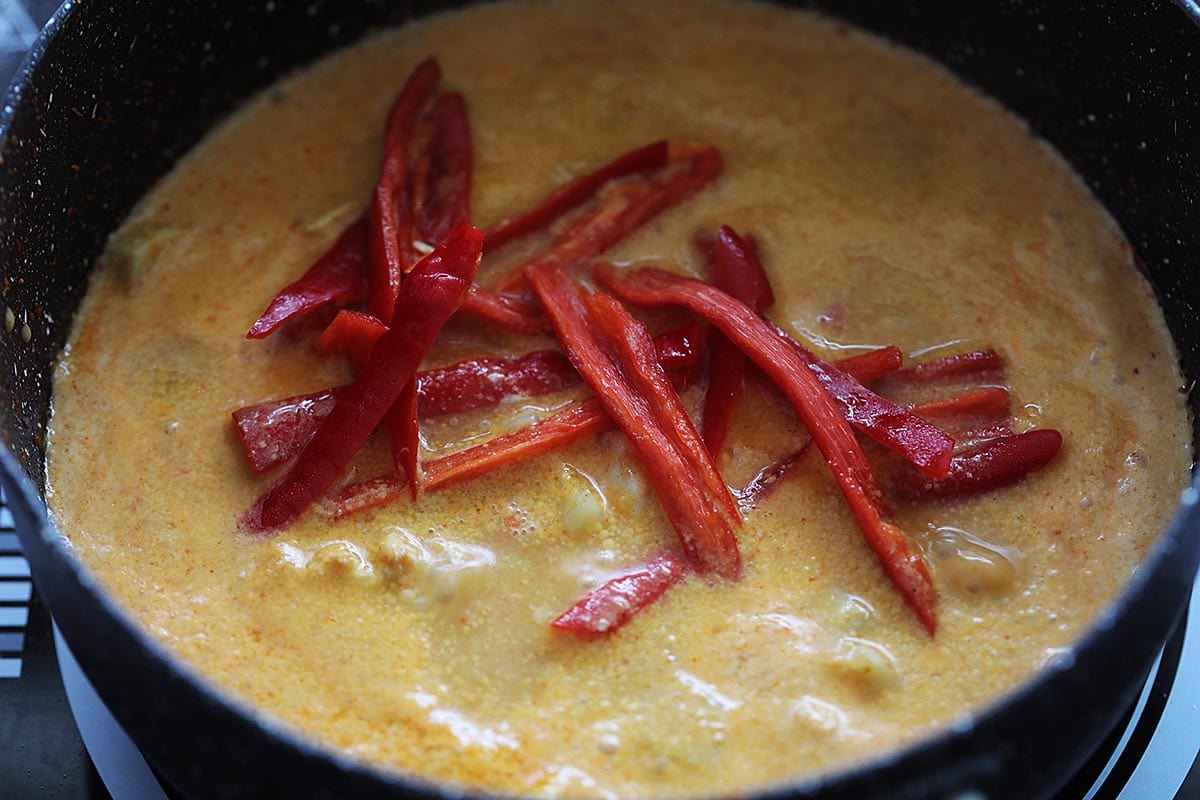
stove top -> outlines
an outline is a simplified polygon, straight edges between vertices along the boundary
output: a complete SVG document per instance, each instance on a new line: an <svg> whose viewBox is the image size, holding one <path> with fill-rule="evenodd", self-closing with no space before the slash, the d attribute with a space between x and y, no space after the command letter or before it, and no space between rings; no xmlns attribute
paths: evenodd
<svg viewBox="0 0 1200 800"><path fill-rule="evenodd" d="M56 629L31 580L13 528L13 519L0 498L0 800L173 800L174 794L163 786L96 695ZM1200 800L1200 579L1192 593L1191 610L1161 650L1141 693L1111 735L1054 800ZM0 85L6 84L58 3L53 0L0 0Z"/></svg>

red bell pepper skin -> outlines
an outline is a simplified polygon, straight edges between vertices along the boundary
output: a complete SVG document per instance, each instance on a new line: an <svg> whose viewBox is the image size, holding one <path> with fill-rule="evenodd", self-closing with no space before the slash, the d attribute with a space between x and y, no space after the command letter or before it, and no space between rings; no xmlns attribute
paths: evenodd
<svg viewBox="0 0 1200 800"><path fill-rule="evenodd" d="M505 466L522 461L587 438L612 427L612 421L598 401L593 398L562 409L548 417L512 432L495 437L482 444L423 463L423 490L429 492L483 476ZM331 518L338 519L392 502L404 492L405 485L396 475L383 475L353 484L338 492L328 503Z"/></svg>
<svg viewBox="0 0 1200 800"><path fill-rule="evenodd" d="M900 369L902 365L903 358L901 350L895 346L888 346L836 361L838 368L862 384L872 383Z"/></svg>
<svg viewBox="0 0 1200 800"><path fill-rule="evenodd" d="M388 431L394 469L399 474L405 475L412 499L416 502L421 491L422 479L419 461L420 446L418 412L417 378L415 374L404 385L400 394L385 416Z"/></svg>
<svg viewBox="0 0 1200 800"><path fill-rule="evenodd" d="M257 474L267 471L283 463L300 451L316 429L322 419L330 413L336 403L337 389L330 389L319 392L291 397L238 409L231 413L235 427L253 472Z"/></svg>
<svg viewBox="0 0 1200 800"><path fill-rule="evenodd" d="M316 350L323 353L346 355L357 367L365 362L371 349L380 335L387 330L387 326L372 315L349 309L341 309L315 342Z"/></svg>
<svg viewBox="0 0 1200 800"><path fill-rule="evenodd" d="M473 172L473 150L471 133L464 100L460 92L441 94L434 100L423 122L430 130L428 144L424 149L414 170L413 213L417 236L431 247L441 241L456 224L470 221L470 200Z"/></svg>
<svg viewBox="0 0 1200 800"><path fill-rule="evenodd" d="M712 147L688 147L673 151L667 166L647 176L612 185L598 200L595 209L574 223L543 252L525 264L524 268L554 268L568 269L588 265L604 252L660 213L697 193L719 175L723 167L723 160L719 151ZM523 271L514 271L493 288L501 292L517 292L524 284Z"/></svg>
<svg viewBox="0 0 1200 800"><path fill-rule="evenodd" d="M741 565L733 529L737 515L726 510L732 503L722 483L725 499L716 497L694 470L693 462L680 450L674 427L668 432L639 387L632 385L624 370L632 368L627 357L619 365L610 349L613 344L600 334L576 288L557 267L526 268L526 276L554 326L566 354L612 418L624 432L635 449L684 550L700 571L711 570L731 579L739 577Z"/></svg>
<svg viewBox="0 0 1200 800"><path fill-rule="evenodd" d="M703 282L660 270L644 268L619 276L610 268L598 270L597 281L626 301L640 305L682 305L703 318L734 342L783 392L797 412L832 471L867 542L880 559L881 566L930 634L935 633L937 594L925 562L903 533L888 519L887 504L874 473L840 408L795 347L752 309Z"/></svg>
<svg viewBox="0 0 1200 800"><path fill-rule="evenodd" d="M921 385L944 382L966 376L1001 377L1004 369L1004 361L993 348L985 349L953 355L915 364L897 371L892 377L894 381L907 385Z"/></svg>
<svg viewBox="0 0 1200 800"><path fill-rule="evenodd" d="M782 480L789 474L808 450L812 442L810 440L787 456L764 467L737 495L738 504L744 514L754 510L771 494Z"/></svg>
<svg viewBox="0 0 1200 800"><path fill-rule="evenodd" d="M392 311L404 274L408 272L413 259L411 248L412 235L411 198L407 197L408 163L411 136L421 111L430 99L440 79L440 69L435 59L427 59L419 64L406 83L389 112L385 134L384 152L379 178L373 193L369 217L367 261L370 292L368 306L369 313L386 322L392 318Z"/></svg>
<svg viewBox="0 0 1200 800"><path fill-rule="evenodd" d="M610 635L630 621L636 614L660 598L665 592L684 578L688 571L688 563L673 553L662 553L636 571L612 579L590 591L551 623L552 628L586 639Z"/></svg>
<svg viewBox="0 0 1200 800"><path fill-rule="evenodd" d="M903 469L894 476L893 483L898 492L911 499L925 499L935 497L946 497L981 492L1012 484L1051 462L1061 449L1063 438L1059 431L1052 429L1039 429L1016 435L1004 436L986 441L956 455L952 461L950 474L944 479L934 480L910 470Z"/></svg>
<svg viewBox="0 0 1200 800"><path fill-rule="evenodd" d="M326 492L400 396L405 384L415 376L419 365L447 319L456 310L474 277L482 251L483 233L465 224L457 226L436 249L419 263L402 287L388 331L380 337L363 367L292 464L258 499L243 517L242 524L250 532L263 533L280 530L294 522L307 508Z"/></svg>
<svg viewBox="0 0 1200 800"><path fill-rule="evenodd" d="M600 168L571 180L556 189L535 207L519 215L499 220L486 230L485 251L494 250L517 238L545 228L562 215L592 198L608 182L636 173L657 169L666 165L669 152L668 141L661 140L625 153Z"/></svg>
<svg viewBox="0 0 1200 800"><path fill-rule="evenodd" d="M818 358L785 332L775 327L778 336L788 342L809 367L821 383L838 404L847 420L856 428L873 440L905 458L924 474L937 478L947 475L955 441L943 431L872 391L830 363Z"/></svg>
<svg viewBox="0 0 1200 800"><path fill-rule="evenodd" d="M721 453L729 429L736 398L742 387L746 356L724 336L716 333L711 341L708 365L709 381L701 414L703 441L714 458ZM774 296L762 265L748 244L729 226L723 226L712 246L712 284L749 306L761 314L774 303Z"/></svg>
<svg viewBox="0 0 1200 800"><path fill-rule="evenodd" d="M1002 388L989 388L980 391L916 405L909 409L912 413L937 425L954 437L960 450L964 443L975 444L983 440L1012 435L1009 392Z"/></svg>
<svg viewBox="0 0 1200 800"><path fill-rule="evenodd" d="M498 404L510 398L537 396L566 389L580 383L575 369L560 351L540 349L516 358L500 359L488 358L468 359L443 367L417 372L419 417L426 418L471 411ZM298 453L333 406L333 402L302 402L322 398L337 390L332 390L249 406L232 412L250 465L256 473L272 469ZM317 343L328 352L342 352L358 365L364 364L373 345L387 327L366 313L342 310ZM704 327L694 321L654 338L660 364L666 369L681 369L695 366L702 356L706 333Z"/></svg>
<svg viewBox="0 0 1200 800"><path fill-rule="evenodd" d="M709 495L723 504L734 521L740 524L739 512L728 489L675 388L658 361L657 351L645 326L634 318L622 304L607 295L591 294L582 298L596 327L608 339L609 348L626 380L642 396L660 426L669 436Z"/></svg>
<svg viewBox="0 0 1200 800"><path fill-rule="evenodd" d="M340 306L355 302L366 296L366 282L363 277L367 236L367 220L364 215L349 225L325 253L296 281L288 285L276 295L246 335L249 340L266 338L288 320L330 304Z"/></svg>
<svg viewBox="0 0 1200 800"><path fill-rule="evenodd" d="M475 286L465 299L462 307L463 311L507 331L528 335L535 335L550 332L550 326L544 315L534 306L522 298L493 291Z"/></svg>
<svg viewBox="0 0 1200 800"><path fill-rule="evenodd" d="M756 509L774 490L799 462L811 445L811 439L789 455L764 467L737 495L738 504L744 514ZM834 362L838 368L860 382L865 383L878 379L899 368L902 362L902 353L896 346L889 346Z"/></svg>

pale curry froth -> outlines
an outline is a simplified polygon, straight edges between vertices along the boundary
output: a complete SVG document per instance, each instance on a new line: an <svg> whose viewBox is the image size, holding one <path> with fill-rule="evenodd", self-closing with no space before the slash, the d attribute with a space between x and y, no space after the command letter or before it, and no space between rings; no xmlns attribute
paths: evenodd
<svg viewBox="0 0 1200 800"><path fill-rule="evenodd" d="M437 17L371 39L268 90L217 129L151 192L111 242L56 375L47 489L54 517L80 556L139 621L211 681L323 742L396 769L512 793L663 796L730 793L844 765L919 737L1011 689L1080 635L1127 579L1170 514L1189 469L1189 435L1173 345L1121 234L1062 162L1013 118L930 63L820 17L765 6L693 0L681 3L502 3ZM771 318L831 358L886 343L929 356L993 345L1007 360L1019 427L1058 427L1067 441L1056 463L1017 486L964 502L896 505L900 524L929 557L942 597L937 638L924 633L863 544L834 482L815 451L739 531L746 575L738 584L690 577L615 636L587 644L552 634L546 624L590 587L670 546L674 536L618 432L471 483L334 524L316 510L274 539L240 533L236 521L270 479L251 477L228 420L234 408L342 383L349 367L318 356L296 332L253 343L242 336L277 289L297 277L365 205L377 173L384 113L413 66L431 53L440 59L447 86L465 94L476 143L475 219L481 225L529 206L562 181L637 145L663 138L717 145L727 166L714 184L613 249L616 262L652 262L703 275L692 234L726 223L757 236L778 299ZM733 487L805 440L804 431L764 383L750 380L720 465ZM425 430L429 453L520 425L567 396L432 422ZM547 346L455 320L429 363ZM484 265L497 273L543 241L534 237Z"/></svg>

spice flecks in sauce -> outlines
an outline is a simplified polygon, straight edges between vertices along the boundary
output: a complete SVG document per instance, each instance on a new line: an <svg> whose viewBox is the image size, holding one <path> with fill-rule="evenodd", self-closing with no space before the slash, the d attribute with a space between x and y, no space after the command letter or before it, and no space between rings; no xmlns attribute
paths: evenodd
<svg viewBox="0 0 1200 800"><path fill-rule="evenodd" d="M621 2L499 3L439 16L368 41L297 76L224 123L153 191L114 237L58 372L49 451L49 495L58 527L117 598L158 637L220 685L332 747L431 778L512 793L596 796L728 794L838 767L945 726L1017 684L1079 636L1146 552L1184 485L1190 457L1187 421L1166 330L1115 226L1060 161L1013 119L930 63L820 18L765 4ZM720 181L612 249L616 262L658 261L703 275L692 234L724 223L757 236L777 296L773 317L814 347L884 343L934 355L992 345L1005 356L1020 422L1061 428L1067 443L1055 464L1013 488L953 503L897 505L903 529L926 543L943 594L941 627L933 641L915 624L858 535L828 472L811 452L748 518L740 534L746 574L738 584L689 576L615 636L588 644L552 633L546 624L584 592L672 543L672 533L616 433L465 485L334 524L312 512L276 542L238 535L235 520L262 488L244 465L227 417L234 408L342 384L350 373L294 337L249 344L241 336L276 289L301 274L371 196L386 110L411 67L432 52L467 103L476 140L475 218L483 225L528 206L565 179L643 143L663 138L716 144L727 162ZM774 395L752 380L737 407L721 467L730 485L741 486L766 462L793 453L806 435ZM516 425L562 398L508 406L509 418L474 412L441 419L426 430L430 453ZM452 321L430 362L534 350L528 342ZM538 244L519 240L496 255L495 275ZM382 445L354 479L387 461Z"/></svg>

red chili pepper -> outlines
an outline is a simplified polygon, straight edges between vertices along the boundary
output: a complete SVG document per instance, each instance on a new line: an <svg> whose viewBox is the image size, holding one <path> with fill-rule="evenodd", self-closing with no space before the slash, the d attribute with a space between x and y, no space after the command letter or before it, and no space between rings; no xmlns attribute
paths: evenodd
<svg viewBox="0 0 1200 800"><path fill-rule="evenodd" d="M679 443L679 430L674 420L660 420L641 384L653 379L640 373L646 359L630 357L632 331L626 331L626 340L614 341L598 332L596 324L609 325L610 319L594 320L580 295L561 270L551 267L526 269L528 280L551 320L568 357L618 426L624 431L639 456L685 552L701 570L711 569L726 577L735 578L741 573L733 527L738 518L723 482L724 499L714 495L706 480L696 472L695 453L683 453ZM698 454L707 457L702 446ZM657 360L649 359L657 369Z"/></svg>
<svg viewBox="0 0 1200 800"><path fill-rule="evenodd" d="M481 255L483 233L464 224L457 226L436 250L419 263L400 290L389 330L380 337L363 367L288 470L262 494L243 519L243 526L253 532L262 533L286 528L325 493L399 397L406 383L415 376L418 366L444 324L460 303L473 278Z"/></svg>
<svg viewBox="0 0 1200 800"><path fill-rule="evenodd" d="M301 450L323 418L328 415L336 403L337 388L324 391L291 397L235 410L232 415L236 430L253 472L262 473L283 463Z"/></svg>
<svg viewBox="0 0 1200 800"><path fill-rule="evenodd" d="M543 252L526 263L525 268L556 267L566 269L586 265L661 212L698 192L720 174L723 164L720 152L714 147L689 147L672 152L668 165L652 174L611 185L599 198L595 209L574 223ZM500 292L517 292L524 284L523 271L515 271L492 287Z"/></svg>
<svg viewBox="0 0 1200 800"><path fill-rule="evenodd" d="M371 203L368 240L369 312L383 321L389 321L404 276L414 259L411 249L412 223L407 183L410 140L420 113L435 90L440 78L440 68L433 58L420 62L390 110L386 127L383 160Z"/></svg>
<svg viewBox="0 0 1200 800"><path fill-rule="evenodd" d="M709 383L705 394L701 420L704 443L714 458L721 453L731 421L736 398L742 387L746 356L723 335L717 334L712 337L708 363ZM712 284L731 295L761 314L775 302L767 275L757 257L745 241L729 226L723 226L711 246Z"/></svg>
<svg viewBox="0 0 1200 800"><path fill-rule="evenodd" d="M896 489L904 496L915 499L951 496L985 491L1013 483L1050 463L1061 449L1063 438L1059 431L1052 429L1039 429L1012 436L1004 436L986 441L955 456L952 461L950 474L944 479L934 480L910 470L903 469L893 478Z"/></svg>
<svg viewBox="0 0 1200 800"><path fill-rule="evenodd" d="M358 301L366 296L366 283L364 279L364 266L367 235L367 221L364 215L349 225L325 253L296 281L287 286L277 294L246 335L247 339L261 339L267 337L289 319L331 304L340 306Z"/></svg>
<svg viewBox="0 0 1200 800"><path fill-rule="evenodd" d="M519 215L499 220L487 229L485 241L485 251L498 248L517 238L546 227L563 214L592 198L601 187L611 181L631 174L660 168L667 163L669 148L666 140L661 140L623 154L598 169L575 178L557 188L535 207Z"/></svg>
<svg viewBox="0 0 1200 800"><path fill-rule="evenodd" d="M456 92L439 95L433 102L421 125L429 130L418 133L417 140L427 139L427 144L423 144L413 178L413 215L418 237L431 247L441 241L456 224L470 221L470 200L473 170L473 153L471 133L463 96Z"/></svg>
<svg viewBox="0 0 1200 800"><path fill-rule="evenodd" d="M552 628L588 639L611 634L624 625L639 612L654 602L685 576L688 570L688 563L672 553L663 553L635 571L612 579L590 591L551 623Z"/></svg>
<svg viewBox="0 0 1200 800"><path fill-rule="evenodd" d="M703 282L655 269L640 269L619 277L610 269L597 271L598 281L626 301L641 305L683 305L708 321L742 349L787 396L829 465L869 546L877 553L884 570L931 635L936 629L936 591L924 560L900 530L887 519L887 504L876 478L839 407L797 349L749 307Z"/></svg>

